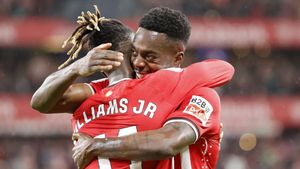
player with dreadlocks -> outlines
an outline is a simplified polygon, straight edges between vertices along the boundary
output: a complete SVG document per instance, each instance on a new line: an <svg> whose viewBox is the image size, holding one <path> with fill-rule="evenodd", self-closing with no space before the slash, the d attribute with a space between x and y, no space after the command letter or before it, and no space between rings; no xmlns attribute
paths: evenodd
<svg viewBox="0 0 300 169"><path fill-rule="evenodd" d="M162 160L156 168L162 169L173 168L216 168L217 160L219 151L220 131L220 114L218 97L215 92L211 89L198 86L188 93L177 109L167 117L164 126L160 129L147 132L141 132L137 134L126 137L105 139L91 139L82 135L82 137L74 136L82 140L82 144L75 145L73 157L79 166L85 166L81 164L87 163L88 159L96 155L109 158L140 160L145 160L162 159L173 156L180 152L176 157L169 160ZM152 9L144 15L140 22L140 26L136 34L133 42L135 49L132 59L134 67L138 77L142 77L149 73L154 72L160 69L170 67L177 67L181 64L186 46L190 33L190 28L188 20L181 12L167 8L160 7ZM166 82L164 77L153 84L161 82L164 84L161 88L167 89L166 84L170 84L171 81ZM175 92L165 99L170 101ZM199 78L213 69L207 71L200 71L203 73Z"/></svg>
<svg viewBox="0 0 300 169"><path fill-rule="evenodd" d="M217 118L219 114L219 106L218 97L215 92L207 87L213 87L221 85L231 79L233 74L233 68L226 62L214 60L199 63L192 65L185 69L177 68L162 70L137 80L128 80L131 76L132 71L129 60L130 54L132 52L130 44L130 33L125 31L120 35L128 38L114 41L117 48L113 49L124 52L124 61L118 69L104 71L108 76L110 85L106 88L93 88L96 93L87 99L74 111L72 122L73 130L87 134L98 139L90 139L88 136L82 135L86 139L94 141L95 148L90 146L93 144L82 144L85 140L74 138L78 143L74 150L74 158L76 159L80 149L90 148L92 155L85 158L86 163L80 163L79 168L99 168L134 168L138 169L143 168L153 168L158 165L158 161L150 161L144 162L128 161L123 159L135 160L154 160L170 157L178 153L195 140L198 140L196 128L193 124L184 122L180 128L176 127L178 123L182 123L182 121L168 121L181 114L179 111L172 112L182 104L187 105L184 101L184 96L190 92L195 87L200 87L206 91L205 100L199 100L200 98L196 97L191 100L194 104L192 109L201 106L205 106L200 110L204 113L213 113ZM71 38L66 42L72 42L74 46L71 50L70 55L77 54L86 41L93 38L95 42L104 43L108 40L96 34L105 33L109 40L116 38L110 31L104 24L112 21L95 19L90 21L95 15L83 13L81 18L86 16L85 20L92 23L85 25L85 30L77 29ZM89 57L89 54L83 58L64 68L58 71L70 70L70 67L76 67L84 59ZM97 52L103 57L103 53L119 55L113 51L103 50L107 48L102 46ZM169 163L161 163L159 167L168 167ZM99 31L95 25L95 21L98 21ZM192 119L198 126L199 121ZM90 65L97 67L97 62ZM82 35L87 29L90 32ZM206 105L210 101L213 105ZM219 121L213 122L208 122L215 124ZM67 61L62 67L69 63ZM137 134L131 134L136 132L140 132ZM114 159L122 159L124 160L112 160ZM80 35L75 34L79 31ZM188 117L193 115L186 114ZM106 139L99 139L106 137Z"/></svg>
<svg viewBox="0 0 300 169"><path fill-rule="evenodd" d="M100 12L96 5L94 5L95 13L92 13L88 10L87 13L82 12L77 21L79 25L75 30L71 36L64 42L62 47L65 48L69 42L73 45L71 49L66 54L70 55L69 59L58 68L59 69L63 68L73 60L75 59L85 43L88 41L90 42L90 47L95 47L102 43L110 42L114 45L111 48L112 50L121 49L121 47L116 45L122 45L111 40L122 42L128 41L130 36L131 30L127 29L124 29L123 25L116 20L111 19L107 19L101 16ZM99 24L105 28L106 24L113 25L109 31L109 32L100 31ZM115 34L114 35L113 39L111 34ZM98 37L101 36L101 38ZM98 40L101 39L101 41ZM108 29L103 29L106 30Z"/></svg>
<svg viewBox="0 0 300 169"><path fill-rule="evenodd" d="M119 80L120 76L111 76L112 78L108 82L108 79L104 79L93 81L89 84L83 83L73 83L77 78L81 76L85 77L98 72L110 72L115 68L120 66L123 59L123 54L127 54L130 59L132 48L129 46L133 35L132 31L117 20L100 17L100 13L97 7L95 5L95 14L88 11L87 13L82 12L77 21L79 25L70 37L64 42L63 47L70 43L74 46L68 51L69 59L59 67L59 70L48 76L38 90L34 94L31 101L31 106L38 111L45 113L67 112L71 113L86 99L90 96L93 95L96 89L101 89L109 84ZM86 42L89 42L89 48L91 49L86 56L66 67L65 66L75 59ZM113 73L124 72L129 75L130 70L124 70L129 68L124 63L122 67L123 70ZM103 30L99 31L102 26ZM104 50L109 48L112 50Z"/></svg>

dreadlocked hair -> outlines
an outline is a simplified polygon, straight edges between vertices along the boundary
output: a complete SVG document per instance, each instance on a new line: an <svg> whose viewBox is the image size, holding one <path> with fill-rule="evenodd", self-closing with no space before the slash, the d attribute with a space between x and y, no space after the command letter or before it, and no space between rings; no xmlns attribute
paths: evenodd
<svg viewBox="0 0 300 169"><path fill-rule="evenodd" d="M191 27L188 18L181 12L180 11L171 9L167 7L157 7L149 10L141 19L139 23L139 26L148 30L166 34L171 38L182 41L185 44L187 44L190 35Z"/></svg>
<svg viewBox="0 0 300 169"><path fill-rule="evenodd" d="M128 28L123 25L120 21L113 19L106 19L105 17L101 17L101 14L96 5L94 5L95 13L88 11L86 13L82 12L78 18L77 22L79 25L68 39L63 43L62 47L65 48L67 44L71 44L72 48L66 54L70 56L63 64L58 67L58 70L66 66L72 61L77 58L78 54L84 45L88 42L89 48L93 48L103 43L112 43L112 47L109 49L113 50L120 51L120 45L123 44L119 42L128 41L129 43L132 31Z"/></svg>

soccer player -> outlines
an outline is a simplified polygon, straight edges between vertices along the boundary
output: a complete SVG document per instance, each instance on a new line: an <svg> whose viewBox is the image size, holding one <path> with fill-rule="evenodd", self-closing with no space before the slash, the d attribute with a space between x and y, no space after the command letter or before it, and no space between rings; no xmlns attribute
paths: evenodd
<svg viewBox="0 0 300 169"><path fill-rule="evenodd" d="M192 115L203 120L204 126L210 116L217 118L209 123L219 126L219 99L217 94L210 88L204 87L216 78L215 74L208 75L201 73L211 69L217 72L222 72L230 77L232 76L232 67L224 62L213 60L210 61L202 62L192 65L185 69L173 68L162 70L137 80L130 80L126 79L104 89L95 91L96 94L90 97L74 112L72 122L73 130L86 133L95 138L114 138L142 131L157 129L161 128L165 124L167 128L178 122L186 124L185 130L191 129L195 136L194 140L198 140L197 135L198 132L193 123L185 120L177 120L176 118L180 113L174 113L174 110L179 107L185 96L196 87L201 87L202 96L193 96L189 104L184 103L190 107L185 108L188 117ZM147 143L147 139L140 132L137 142L132 142L131 144L139 143L136 146L138 153L128 154L124 155L122 149L118 149L119 156L113 156L113 158L121 159L126 158L131 158L138 160L146 158L142 156L137 157L137 154L141 154L145 155L147 159L159 159L169 157L168 150L170 146L162 144L157 144L150 146L153 138L154 142L165 138L160 138L156 135L151 136ZM107 159L101 158L94 158L86 168L119 168L123 167L138 168L153 168L157 166L158 161L135 162ZM179 153L186 145L193 143L186 139L182 139L179 146L175 141ZM106 21L101 21L99 27L99 31L114 30L101 26ZM209 85L210 87L227 82L221 80ZM124 59L124 63L130 68L128 54ZM146 147L142 152L137 148L139 144ZM114 35L119 37L123 34L114 34L106 32L109 35ZM114 72L107 72L109 79L112 75ZM117 43L124 44L129 43L127 39L127 42L122 41ZM200 120L194 120L196 124L200 125ZM100 35L98 40L94 39L98 42L102 42ZM170 135L172 130L168 130L168 135ZM175 134L171 139L176 140ZM100 150L100 157L104 151ZM123 78L128 78L128 76L123 76ZM112 36L111 39L117 38ZM156 153L155 157L153 153Z"/></svg>
<svg viewBox="0 0 300 169"><path fill-rule="evenodd" d="M116 83L114 82L120 80L120 76L114 76L109 82L107 78L91 82L92 83L73 83L79 77L85 77L93 74L112 70L115 68L120 66L123 59L123 53L127 53L128 51L133 49L127 45L122 48L116 45L123 45L115 42L116 41L131 41L134 34L130 29L126 27L118 21L109 22L104 18L100 19L104 27L111 27L111 30L107 29L104 31L98 31L99 27L95 25L95 29L86 28L91 24L87 22L88 17L95 18L101 14L95 5L96 10L96 14L89 13L80 15L78 21L80 25L70 38L66 40L63 46L64 48L68 42L75 44L73 48L67 54L72 56L63 64L59 68L59 70L51 74L47 77L39 88L34 94L31 100L31 106L40 112L45 113L73 113L80 104L91 95L93 95L96 89L100 89L105 87L109 84ZM65 67L68 63L76 58L84 43L82 42L87 40L90 39L89 49L92 46L98 46L90 50L85 57L83 57L67 67ZM127 34L118 38L112 39L110 33L121 34ZM98 40L100 38L96 36L100 36L103 40L101 43L86 36L95 34L95 36L90 37ZM114 51L117 47L121 49L118 51ZM99 24L96 20L91 26L94 24ZM99 46L102 42L106 44ZM113 50L104 50L109 48ZM128 71L123 72L128 74ZM84 41L81 41L77 39L81 39Z"/></svg>
<svg viewBox="0 0 300 169"><path fill-rule="evenodd" d="M83 135L75 135L75 139L82 140L74 148L74 159L80 167L85 165L89 159L98 155L102 157L117 159L144 160L162 159L173 156L179 153L176 157L168 160L162 160L157 167L162 169L167 168L215 168L217 163L219 148L220 133L219 108L218 96L211 89L201 87L195 88L186 95L184 100L176 110L170 116L166 118L166 123L161 129L143 132L120 138L92 139ZM150 73L162 68L173 66L180 66L188 39L190 32L189 24L186 17L181 12L165 8L154 8L147 13L140 21L140 27L135 36L134 42L135 50L133 62L138 77L141 77L148 73ZM205 108L194 104L197 101L212 107L214 111L212 113Z"/></svg>
<svg viewBox="0 0 300 169"><path fill-rule="evenodd" d="M90 118L88 118L86 113L85 112L86 117L85 117L83 112L82 116L83 114L83 118L86 122L86 120L89 121L89 119L94 117L92 111L92 109L90 113L91 113L90 116L91 114ZM164 129L168 127L173 126L173 124L169 124L171 125L166 125L164 128ZM80 127L82 123L79 122L79 125ZM150 154L148 155L153 157L150 158L152 158L154 157ZM110 93L109 91L105 94ZM113 102L110 104L115 104ZM204 71L204 72L208 72L206 71L208 70ZM94 113L95 117L96 117L96 116ZM186 126L189 127L191 126ZM204 75L203 77L205 77ZM193 108L195 108L194 106ZM151 108L150 110L152 110ZM79 44L79 46L80 46L80 45ZM75 63L76 63L76 62L75 61ZM80 63L80 62L79 61L79 63ZM128 62L127 61L127 63L128 63ZM68 70L68 69L67 68L67 70ZM213 94L212 93L212 95L213 95ZM120 101L120 103L121 103L121 102ZM99 105L99 104L98 103L98 105ZM90 108L91 108L91 107L90 106ZM111 112L111 109L110 110ZM189 109L188 108L188 110L189 110ZM192 110L192 109L191 108L191 110ZM188 112L188 111L187 110L187 112ZM100 116L100 115L99 114L99 116ZM90 122L90 124L91 124L91 123ZM76 125L75 124L75 126L76 126ZM91 133L91 135L92 135L92 134ZM188 145L188 144L187 143L187 145ZM120 150L121 150L121 149L120 148ZM146 151L146 153L147 153L147 152ZM104 159L104 161L105 161L105 160ZM107 162L107 161L106 160L106 162Z"/></svg>

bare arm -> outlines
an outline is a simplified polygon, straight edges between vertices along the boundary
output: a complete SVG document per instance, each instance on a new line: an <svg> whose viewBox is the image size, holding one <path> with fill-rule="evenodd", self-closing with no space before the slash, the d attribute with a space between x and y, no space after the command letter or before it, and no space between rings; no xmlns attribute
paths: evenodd
<svg viewBox="0 0 300 169"><path fill-rule="evenodd" d="M35 109L43 113L60 113L67 112L72 113L86 98L92 94L92 92L89 87L84 84L72 84L78 76L88 76L96 72L105 71L113 69L113 67L119 66L123 58L121 53L107 50L111 45L110 43L99 46L93 49L84 57L78 60L72 64L65 68L53 73L47 77L43 83L40 87L34 94L31 100L31 106Z"/></svg>
<svg viewBox="0 0 300 169"><path fill-rule="evenodd" d="M168 158L176 155L188 145L192 144L195 141L196 135L194 131L188 124L177 122L179 123L170 123L159 129L155 130L141 132L131 135L123 137L113 138L98 139L94 139L84 134L77 133L73 135L73 139L79 141L73 149L73 157L75 161L79 168L84 168L90 161L98 156L106 158L120 159L135 160L156 160Z"/></svg>
<svg viewBox="0 0 300 169"><path fill-rule="evenodd" d="M72 96L71 90L72 92L71 85L78 76L79 76L74 69L73 70L71 66L69 66L52 74L48 76L40 87L34 94L31 101L31 106L35 109L39 111L44 113L48 113L56 110L56 108L60 109L58 105L66 105L66 102L63 100L68 100L68 97ZM77 88L81 88L82 86L77 84ZM73 91L76 90L73 87ZM70 87L69 91L67 89Z"/></svg>

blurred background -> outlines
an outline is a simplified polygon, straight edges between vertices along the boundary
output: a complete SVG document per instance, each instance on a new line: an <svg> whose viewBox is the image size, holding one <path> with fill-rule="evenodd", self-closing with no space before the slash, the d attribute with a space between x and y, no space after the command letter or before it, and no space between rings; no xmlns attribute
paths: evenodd
<svg viewBox="0 0 300 169"><path fill-rule="evenodd" d="M92 5L97 3L104 16L116 18L121 20L136 31L139 18L149 9L156 6L166 6L180 10L190 17L192 31L184 66L209 58L217 58L225 60L234 65L236 72L233 80L226 86L218 89L221 96L222 106L222 120L224 124L224 132L218 169L300 169L300 26L300 0L166 0L162 1L154 0L100 0L96 1L86 0L1 0L0 13L0 169L75 169L71 155L72 142L71 137L70 115L42 115L31 109L29 105L32 94L48 75L55 70L66 58L65 50L61 48L61 44L71 33L76 26L75 21L82 10L94 10ZM87 79L80 79L79 81L89 81L100 77L95 76Z"/></svg>

